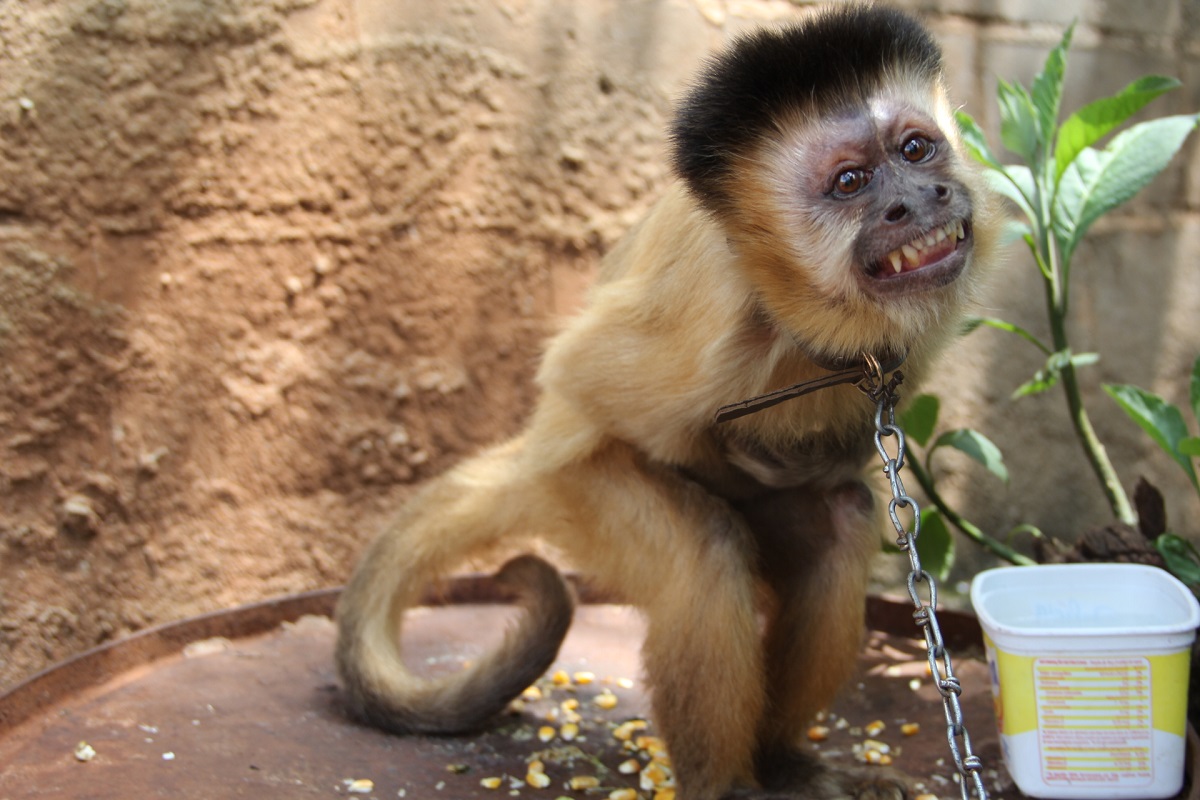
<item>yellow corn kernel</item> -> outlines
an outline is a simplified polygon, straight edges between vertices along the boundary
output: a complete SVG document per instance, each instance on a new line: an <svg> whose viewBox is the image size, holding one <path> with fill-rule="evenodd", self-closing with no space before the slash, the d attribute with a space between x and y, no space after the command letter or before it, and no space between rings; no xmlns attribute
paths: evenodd
<svg viewBox="0 0 1200 800"><path fill-rule="evenodd" d="M579 734L579 725L570 722L565 724L560 728L559 733L563 740L570 742L576 739Z"/></svg>
<svg viewBox="0 0 1200 800"><path fill-rule="evenodd" d="M574 711L578 709L580 704L579 700L576 698L568 698L560 703L560 708L566 711Z"/></svg>
<svg viewBox="0 0 1200 800"><path fill-rule="evenodd" d="M641 762L634 758L630 758L623 762L618 767L618 772L627 775L639 772L641 768Z"/></svg>
<svg viewBox="0 0 1200 800"><path fill-rule="evenodd" d="M676 791L674 787L669 787L656 790L653 800L675 800L676 796Z"/></svg>
<svg viewBox="0 0 1200 800"><path fill-rule="evenodd" d="M595 674L589 671L579 671L574 673L573 677L576 683L580 685L586 685L595 681Z"/></svg>
<svg viewBox="0 0 1200 800"><path fill-rule="evenodd" d="M637 731L644 730L648 727L648 723L644 720L638 719L633 719L619 725L613 730L613 737L619 740L629 742Z"/></svg>
<svg viewBox="0 0 1200 800"><path fill-rule="evenodd" d="M612 791L608 796L609 800L638 800L637 792L635 790L627 788L623 788Z"/></svg>
<svg viewBox="0 0 1200 800"><path fill-rule="evenodd" d="M543 694L540 688L535 685L531 685L524 690L521 695L522 698L527 701L536 701L543 698Z"/></svg>
<svg viewBox="0 0 1200 800"><path fill-rule="evenodd" d="M573 776L567 782L568 788L573 791L578 791L596 788L599 786L599 779L593 776Z"/></svg>
<svg viewBox="0 0 1200 800"><path fill-rule="evenodd" d="M556 686L564 687L571 685L571 677L563 670L557 670L551 677L551 682Z"/></svg>
<svg viewBox="0 0 1200 800"><path fill-rule="evenodd" d="M821 742L827 740L830 734L830 728L824 725L814 725L809 727L806 734L808 739L813 742Z"/></svg>
<svg viewBox="0 0 1200 800"><path fill-rule="evenodd" d="M526 776L526 783L535 788L545 788L549 786L551 782L550 777L543 772L529 772Z"/></svg>
<svg viewBox="0 0 1200 800"><path fill-rule="evenodd" d="M886 724L880 720L876 720L867 724L864 728L864 733L869 737L874 737L879 735L886 728Z"/></svg>
<svg viewBox="0 0 1200 800"><path fill-rule="evenodd" d="M480 780L480 786L489 789L495 789L500 788L503 782L501 777L486 777Z"/></svg>
<svg viewBox="0 0 1200 800"><path fill-rule="evenodd" d="M538 729L537 736L540 741L545 742L550 742L556 735L556 730L551 726L542 726Z"/></svg>
<svg viewBox="0 0 1200 800"><path fill-rule="evenodd" d="M593 699L593 703L598 707L605 710L610 710L616 707L618 700L617 695L606 689Z"/></svg>
<svg viewBox="0 0 1200 800"><path fill-rule="evenodd" d="M671 773L660 763L652 762L641 771L639 778L640 787L644 790L651 790L670 782L672 778Z"/></svg>
<svg viewBox="0 0 1200 800"><path fill-rule="evenodd" d="M911 723L906 723L900 726L901 733L905 736L911 736L920 732L920 724L915 722L909 722Z"/></svg>

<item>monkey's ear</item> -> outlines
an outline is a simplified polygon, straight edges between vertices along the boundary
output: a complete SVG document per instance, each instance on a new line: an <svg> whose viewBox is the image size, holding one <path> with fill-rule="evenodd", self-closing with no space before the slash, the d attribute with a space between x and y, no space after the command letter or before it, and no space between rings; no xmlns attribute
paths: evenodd
<svg viewBox="0 0 1200 800"><path fill-rule="evenodd" d="M729 49L711 59L695 84L681 99L670 131L673 167L700 203L714 212L728 211L733 199L730 183L731 174L744 155L789 116L821 118L834 109L857 106L902 75L935 87L943 71L940 47L920 22L899 10L854 4L825 11L794 25L781 28L764 28L739 38Z"/></svg>

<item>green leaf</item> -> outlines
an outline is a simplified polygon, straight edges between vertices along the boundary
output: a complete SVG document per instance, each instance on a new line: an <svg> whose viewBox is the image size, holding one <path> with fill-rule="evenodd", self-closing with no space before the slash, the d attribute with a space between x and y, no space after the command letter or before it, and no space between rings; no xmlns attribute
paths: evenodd
<svg viewBox="0 0 1200 800"><path fill-rule="evenodd" d="M1031 379L1014 391L1012 400L1046 391L1057 384L1063 371L1069 364L1074 367L1088 366L1099 361L1099 355L1095 353L1072 354L1069 349L1052 353L1048 357L1042 369L1038 370Z"/></svg>
<svg viewBox="0 0 1200 800"><path fill-rule="evenodd" d="M1010 200L1019 207L1023 214L1030 220L1035 218L1032 204L1034 195L1032 175L1028 168L1018 165L1014 165L997 169L987 169L983 176L992 191Z"/></svg>
<svg viewBox="0 0 1200 800"><path fill-rule="evenodd" d="M1089 227L1102 215L1130 199L1165 168L1197 123L1198 115L1180 115L1151 120L1134 126L1118 134L1103 151L1085 147L1065 170L1060 180L1054 208L1054 234L1060 245L1064 262L1068 261Z"/></svg>
<svg viewBox="0 0 1200 800"><path fill-rule="evenodd" d="M1003 169L1001 163L991 149L982 130L975 120L967 112L960 110L955 113L955 117L964 145L971 156L977 161L995 170L999 171Z"/></svg>
<svg viewBox="0 0 1200 800"><path fill-rule="evenodd" d="M1000 449L984 435L972 429L958 429L941 434L930 449L930 455L938 447L951 447L967 455L981 464L1004 482L1008 482L1008 473Z"/></svg>
<svg viewBox="0 0 1200 800"><path fill-rule="evenodd" d="M1200 420L1200 356L1194 361L1190 382L1190 403L1194 419Z"/></svg>
<svg viewBox="0 0 1200 800"><path fill-rule="evenodd" d="M1035 163L1043 142L1040 137L1040 127L1039 116L1029 92L1020 84L1012 84L1002 79L998 83L997 95L1000 114L1000 127L1001 139L1006 148L1028 162Z"/></svg>
<svg viewBox="0 0 1200 800"><path fill-rule="evenodd" d="M936 426L940 407L940 401L936 396L929 394L923 394L918 396L899 413L899 420L900 426L905 432L906 437L914 440L922 446L926 446Z"/></svg>
<svg viewBox="0 0 1200 800"><path fill-rule="evenodd" d="M1190 436L1183 439L1178 443L1177 448L1180 454L1193 457L1200 457L1200 437Z"/></svg>
<svg viewBox="0 0 1200 800"><path fill-rule="evenodd" d="M1118 404L1160 447L1180 465L1196 488L1200 491L1200 486L1191 458L1179 452L1179 443L1190 436L1180 410L1157 395L1132 385L1120 385L1106 384L1102 387Z"/></svg>
<svg viewBox="0 0 1200 800"><path fill-rule="evenodd" d="M1163 557L1170 572L1186 584L1192 587L1200 586L1200 554L1190 542L1174 534L1168 533L1163 533L1155 539L1154 543L1157 550Z"/></svg>
<svg viewBox="0 0 1200 800"><path fill-rule="evenodd" d="M1079 153L1096 142L1160 95L1181 85L1177 79L1160 76L1145 76L1126 86L1122 91L1111 97L1098 100L1083 107L1066 119L1059 130L1055 152L1056 176L1060 178L1066 169Z"/></svg>
<svg viewBox="0 0 1200 800"><path fill-rule="evenodd" d="M1059 44L1048 53L1043 69L1034 79L1032 86L1032 101L1038 116L1040 142L1045 143L1052 141L1058 118L1066 61L1066 52L1070 45L1075 25L1073 22L1066 30Z"/></svg>
<svg viewBox="0 0 1200 800"><path fill-rule="evenodd" d="M985 326L990 327L1017 335L1034 345L1046 355L1050 355L1052 351L1035 336L1027 330L1019 326L1001 319L985 317L975 317L968 321L969 329L973 331L974 327Z"/></svg>
<svg viewBox="0 0 1200 800"><path fill-rule="evenodd" d="M921 529L916 541L916 549L923 569L940 581L944 581L948 576L955 559L954 540L940 513L935 508L921 511Z"/></svg>

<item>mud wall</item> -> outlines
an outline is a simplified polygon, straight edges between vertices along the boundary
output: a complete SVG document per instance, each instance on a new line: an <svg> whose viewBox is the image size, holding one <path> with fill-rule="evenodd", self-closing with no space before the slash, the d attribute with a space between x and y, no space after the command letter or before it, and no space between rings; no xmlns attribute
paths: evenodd
<svg viewBox="0 0 1200 800"><path fill-rule="evenodd" d="M267 596L341 583L364 542L412 487L479 446L515 431L534 398L530 380L542 340L578 303L598 259L666 185L662 130L673 97L707 52L750 25L802 15L810 4L746 0L461 0L26 0L0 5L0 585L0 689L45 664L138 627ZM1134 381L1181 400L1184 374L1200 348L1195 254L1200 244L1193 151L1080 252L1077 342L1105 355L1088 379L1091 401L1129 483L1145 471L1170 490L1174 518L1197 511L1196 497L1095 388L1100 380ZM995 130L991 93L997 75L1028 80L1069 19L1079 17L1068 107L1152 71L1181 76L1189 86L1153 107L1156 114L1199 108L1196 20L1183 0L1130 4L906 0L943 38L957 96ZM1103 507L1069 441L1058 396L1009 403L1007 394L1037 366L1037 355L992 334L975 334L950 358L937 386L952 423L981 426L1011 453L1012 485L995 484L953 459L942 465L955 495L985 524L1000 529L1020 517L1066 532L1103 519ZM995 284L994 313L1043 329L1033 269L1017 254Z"/></svg>

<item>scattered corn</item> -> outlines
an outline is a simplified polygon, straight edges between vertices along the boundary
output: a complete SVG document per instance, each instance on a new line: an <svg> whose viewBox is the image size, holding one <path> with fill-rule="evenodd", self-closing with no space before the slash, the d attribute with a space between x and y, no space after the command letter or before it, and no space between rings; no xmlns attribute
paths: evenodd
<svg viewBox="0 0 1200 800"><path fill-rule="evenodd" d="M570 790L575 791L580 791L599 787L599 779L593 776L573 776L568 780L567 785Z"/></svg>
<svg viewBox="0 0 1200 800"><path fill-rule="evenodd" d="M609 800L637 800L638 796L635 790L627 788L613 790L608 796Z"/></svg>
<svg viewBox="0 0 1200 800"><path fill-rule="evenodd" d="M676 796L676 789L668 787L670 788L666 788L660 789L655 792L653 800L675 800Z"/></svg>
<svg viewBox="0 0 1200 800"><path fill-rule="evenodd" d="M920 732L920 724L915 722L901 724L900 729L901 733L905 736L911 736Z"/></svg>
<svg viewBox="0 0 1200 800"><path fill-rule="evenodd" d="M641 762L634 758L630 758L623 762L618 767L618 772L628 775L639 772L641 768Z"/></svg>
<svg viewBox="0 0 1200 800"><path fill-rule="evenodd" d="M527 701L535 701L543 698L543 694L540 688L536 685L532 685L525 689L522 693L521 697Z"/></svg>
<svg viewBox="0 0 1200 800"><path fill-rule="evenodd" d="M95 758L97 754L94 748L85 741L80 741L76 746L74 750L74 755L75 759L81 762L88 762Z"/></svg>
<svg viewBox="0 0 1200 800"><path fill-rule="evenodd" d="M370 794L374 789L374 784L372 780L368 779L355 779L348 784L347 789L348 793L361 794Z"/></svg>
<svg viewBox="0 0 1200 800"><path fill-rule="evenodd" d="M613 731L613 737L621 741L630 741L637 731L644 730L648 727L648 723L644 720L638 719L633 719L627 721L616 727Z"/></svg>
<svg viewBox="0 0 1200 800"><path fill-rule="evenodd" d="M619 678L616 682L619 687L625 689L632 689L634 685L634 680L627 678Z"/></svg>
<svg viewBox="0 0 1200 800"><path fill-rule="evenodd" d="M534 760L529 763L525 777L526 783L535 788L545 788L549 786L551 782L549 776L545 774L545 766L543 762L539 760Z"/></svg>
<svg viewBox="0 0 1200 800"><path fill-rule="evenodd" d="M874 737L879 735L886 728L886 724L880 720L876 720L869 723L864 727L864 731L868 737Z"/></svg>
<svg viewBox="0 0 1200 800"><path fill-rule="evenodd" d="M571 685L571 677L563 670L557 670L551 677L551 682L556 686L563 687Z"/></svg>
<svg viewBox="0 0 1200 800"><path fill-rule="evenodd" d="M574 679L577 684L582 685L587 685L595 681L595 677L594 673L587 671L581 671L574 673Z"/></svg>
<svg viewBox="0 0 1200 800"><path fill-rule="evenodd" d="M605 689L593 699L593 703L601 709L608 710L615 708L618 703L618 699L616 695L607 689Z"/></svg>
<svg viewBox="0 0 1200 800"><path fill-rule="evenodd" d="M580 704L579 700L576 698L569 698L561 702L560 707L565 711L574 711L578 709Z"/></svg>
<svg viewBox="0 0 1200 800"><path fill-rule="evenodd" d="M813 742L821 742L827 740L830 734L830 728L824 725L814 725L809 727L806 734L808 739Z"/></svg>
<svg viewBox="0 0 1200 800"><path fill-rule="evenodd" d="M576 723L568 722L560 727L559 734L563 740L570 742L575 740L578 736L580 731L579 727Z"/></svg>
<svg viewBox="0 0 1200 800"><path fill-rule="evenodd" d="M672 776L669 770L659 762L652 762L643 769L639 776L639 784L642 789L649 791L669 784L672 780Z"/></svg>
<svg viewBox="0 0 1200 800"><path fill-rule="evenodd" d="M502 777L486 777L480 780L480 786L489 789L497 789L501 787L503 783Z"/></svg>

